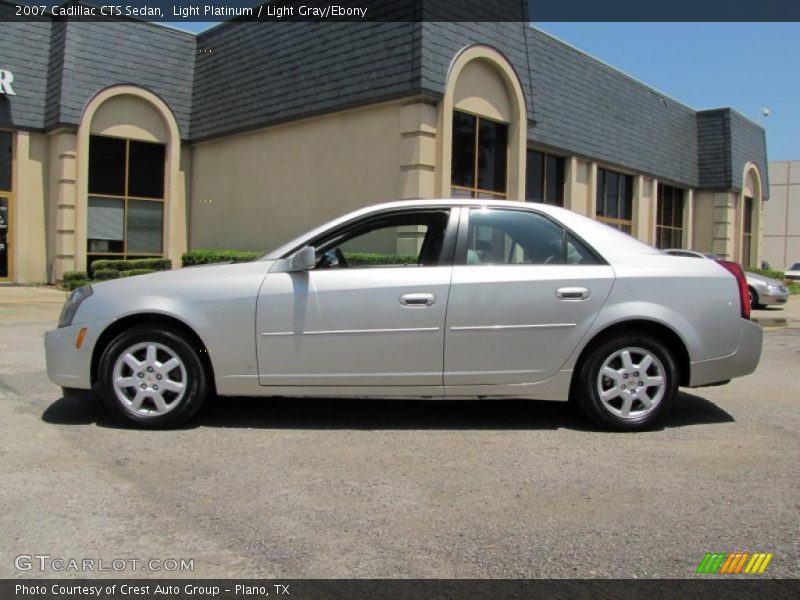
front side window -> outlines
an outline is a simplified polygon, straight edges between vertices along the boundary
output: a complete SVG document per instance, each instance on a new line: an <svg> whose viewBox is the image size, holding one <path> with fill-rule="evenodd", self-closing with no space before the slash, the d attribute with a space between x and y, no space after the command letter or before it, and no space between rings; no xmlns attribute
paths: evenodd
<svg viewBox="0 0 800 600"><path fill-rule="evenodd" d="M119 138L92 135L90 139L89 162L87 245L87 261L90 268L93 261L102 258L143 258L163 255L163 236L165 173L165 145Z"/></svg>
<svg viewBox="0 0 800 600"><path fill-rule="evenodd" d="M683 248L683 225L684 193L682 189L666 185L658 185L656 236L656 243L658 248Z"/></svg>
<svg viewBox="0 0 800 600"><path fill-rule="evenodd" d="M508 131L506 124L455 110L453 114L453 130L451 176L452 193L454 197L506 199Z"/></svg>
<svg viewBox="0 0 800 600"><path fill-rule="evenodd" d="M597 175L596 208L596 216L597 220L630 234L632 229L633 180L632 176L601 168L598 168Z"/></svg>
<svg viewBox="0 0 800 600"><path fill-rule="evenodd" d="M529 150L527 154L526 181L526 201L550 204L563 207L564 193L565 165L564 158Z"/></svg>
<svg viewBox="0 0 800 600"><path fill-rule="evenodd" d="M598 260L592 251L573 235L562 227L540 214L517 210L471 209L465 247L461 258L468 265L530 265L599 264Z"/></svg>
<svg viewBox="0 0 800 600"><path fill-rule="evenodd" d="M331 237L314 243L317 253L317 269L435 266L439 264L449 217L449 210L432 210L391 214L373 219Z"/></svg>

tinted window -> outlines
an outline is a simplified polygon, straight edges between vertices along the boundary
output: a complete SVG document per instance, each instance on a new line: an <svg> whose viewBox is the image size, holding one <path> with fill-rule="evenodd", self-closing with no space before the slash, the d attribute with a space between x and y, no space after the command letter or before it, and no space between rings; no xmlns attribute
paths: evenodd
<svg viewBox="0 0 800 600"><path fill-rule="evenodd" d="M530 149L527 153L526 182L526 200L531 201L563 206L565 163L563 158L541 153Z"/></svg>
<svg viewBox="0 0 800 600"><path fill-rule="evenodd" d="M165 146L161 144L131 141L130 145L129 168L129 186L128 195L136 197L164 198L165 152Z"/></svg>
<svg viewBox="0 0 800 600"><path fill-rule="evenodd" d="M13 140L11 132L0 131L0 191L10 191L12 183L11 181L12 175L12 146Z"/></svg>
<svg viewBox="0 0 800 600"><path fill-rule="evenodd" d="M89 194L103 194L119 196L125 195L125 174L126 140L122 139L99 136L91 136L90 140L89 173Z"/></svg>
<svg viewBox="0 0 800 600"><path fill-rule="evenodd" d="M478 188L484 190L506 192L507 130L507 125L484 119L479 121L479 130L478 147L479 151L478 162Z"/></svg>
<svg viewBox="0 0 800 600"><path fill-rule="evenodd" d="M475 155L476 116L454 111L453 121L452 166L452 184L467 187L474 187Z"/></svg>
<svg viewBox="0 0 800 600"><path fill-rule="evenodd" d="M318 268L353 268L420 266L430 266L439 264L446 229L449 217L449 210L437 210L395 214L373 219L351 230L314 243L318 256Z"/></svg>

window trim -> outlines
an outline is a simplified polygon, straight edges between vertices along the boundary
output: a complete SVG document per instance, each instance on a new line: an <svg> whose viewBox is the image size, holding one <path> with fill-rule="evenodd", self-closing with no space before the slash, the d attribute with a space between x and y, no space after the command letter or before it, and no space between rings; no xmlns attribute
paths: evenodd
<svg viewBox="0 0 800 600"><path fill-rule="evenodd" d="M525 206L515 207L485 206L489 210L532 213L547 220L562 229L562 244L565 245L568 237L571 236L580 242L598 262L592 265L563 263L555 264L538 264L514 263L497 265L471 265L467 263L467 253L469 225L469 218L471 210L481 210L482 206L462 206L458 229L458 233L455 247L454 266L463 266L483 268L494 266L499 267L574 267L607 266L608 262L604 258L596 249L583 238L565 225L544 212Z"/></svg>
<svg viewBox="0 0 800 600"><path fill-rule="evenodd" d="M293 248L281 256L279 260L289 259L295 252L308 245L316 249L326 240L345 236L352 232L368 227L370 223L391 217L396 215L442 211L450 211L438 263L430 266L452 266L455 251L456 239L461 207L442 204L424 207L402 208L394 208L370 214L321 233L317 236ZM386 266L356 266L341 270L348 272L365 269L372 270L380 268L398 268L387 264Z"/></svg>
<svg viewBox="0 0 800 600"><path fill-rule="evenodd" d="M684 214L687 190L683 188L666 183L658 182L656 197L655 234L655 245L660 249L664 249L659 246L660 236L660 230L664 229L668 230L672 233L676 232L680 232L681 239L680 248L684 248L686 244ZM680 220L681 226L677 227L671 224L667 225L659 224L663 199L664 188L670 188L673 194L676 190L681 193L681 199ZM665 248L678 248L678 246L671 244ZM673 196L672 201L674 206L675 197Z"/></svg>
<svg viewBox="0 0 800 600"><path fill-rule="evenodd" d="M453 107L453 120L456 113L466 114L475 118L473 173L474 186L472 187L455 184L452 181L452 167L451 169L450 182L451 196L453 190L457 190L474 194L484 194L490 196L483 199L492 199L507 200L509 194L508 190L509 170L509 152L508 129L510 124L506 122L474 113L466 110L458 109ZM478 186L479 174L479 157L480 123L481 119L505 126L507 130L505 150L506 154L506 171L504 175L506 192L501 192L484 189ZM451 140L450 158L451 164L453 159L453 149ZM469 199L482 199L477 195L471 195Z"/></svg>
<svg viewBox="0 0 800 600"><path fill-rule="evenodd" d="M124 195L93 193L88 189L88 182L92 176L89 172L87 180L86 213L87 224L85 245L87 266L94 259L126 260L141 258L163 258L165 254L165 246L167 238L167 214L166 210L167 200L167 144L132 138L92 133L89 137L89 153L91 153L91 141L92 137L110 138L125 141ZM127 193L129 189L130 151L131 142L158 144L164 148L164 171L163 194L161 198L134 196ZM89 203L92 198L104 198L123 201L123 249L122 253L110 252L93 252L89 250L88 216L90 209ZM160 203L162 207L161 240L161 252L128 252L128 227L129 201L144 201Z"/></svg>
<svg viewBox="0 0 800 600"><path fill-rule="evenodd" d="M618 170L619 169L606 167L599 164L597 166L595 180L595 208L593 218L597 221L611 226L629 235L633 235L633 210L635 202L634 187L634 179L636 175L632 173ZM631 183L630 189L631 197L631 218L627 219L616 217L608 217L597 214L597 195L599 191L599 179L601 171L612 172L618 176L631 177ZM604 181L603 197L605 201L605 179ZM620 227L620 226L629 228L628 232ZM619 190L616 197L619 198Z"/></svg>
<svg viewBox="0 0 800 600"><path fill-rule="evenodd" d="M526 196L525 201L535 203L538 201L527 198L529 191L527 186L528 164L528 152L535 152L543 156L542 193L542 204L564 208L566 198L567 168L567 160L569 156L556 154L540 148L529 145L526 149L526 167L525 171L526 185ZM551 157L556 159L562 161L562 165L563 179L560 186L561 196L561 204L545 202L548 181L547 174L547 157Z"/></svg>

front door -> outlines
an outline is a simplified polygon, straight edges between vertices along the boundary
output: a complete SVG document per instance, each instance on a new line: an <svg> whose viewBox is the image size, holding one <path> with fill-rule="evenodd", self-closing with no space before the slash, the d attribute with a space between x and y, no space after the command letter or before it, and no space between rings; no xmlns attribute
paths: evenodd
<svg viewBox="0 0 800 600"><path fill-rule="evenodd" d="M453 259L444 252L446 232L452 227L449 208L399 211L375 217L312 242L318 254L316 267L306 272L272 272L266 277L258 298L256 328L260 384L267 386L435 386L442 389L444 327Z"/></svg>
<svg viewBox="0 0 800 600"><path fill-rule="evenodd" d="M538 383L556 374L588 330L606 299L613 284L613 269L603 263L588 247L558 224L536 212L512 209L471 209L469 213L469 224L460 231L447 316L445 348L445 386L510 385Z"/></svg>
<svg viewBox="0 0 800 600"><path fill-rule="evenodd" d="M11 277L11 267L12 263L11 250L11 196L0 194L0 281L8 281Z"/></svg>

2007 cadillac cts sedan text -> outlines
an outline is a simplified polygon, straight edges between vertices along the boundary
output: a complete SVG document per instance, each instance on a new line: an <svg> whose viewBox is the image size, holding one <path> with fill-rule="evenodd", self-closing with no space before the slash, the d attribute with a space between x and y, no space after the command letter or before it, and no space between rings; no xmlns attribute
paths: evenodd
<svg viewBox="0 0 800 600"><path fill-rule="evenodd" d="M45 335L49 379L66 389L94 389L112 412L142 427L175 426L193 416L209 394L244 396L458 398L524 398L573 401L602 427L631 430L654 426L673 406L679 386L712 386L752 372L759 363L762 329L749 320L748 289L738 264L670 256L608 226L555 206L488 200L399 201L359 210L312 231L252 262L186 268L94 284L73 291L64 306L58 328Z"/></svg>

